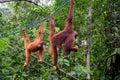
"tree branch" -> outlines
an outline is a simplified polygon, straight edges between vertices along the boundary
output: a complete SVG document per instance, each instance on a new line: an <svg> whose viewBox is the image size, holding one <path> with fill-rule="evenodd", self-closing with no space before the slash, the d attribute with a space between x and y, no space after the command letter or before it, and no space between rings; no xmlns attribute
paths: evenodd
<svg viewBox="0 0 120 80"><path fill-rule="evenodd" d="M31 3L37 6L38 6L37 1L38 0L0 0L0 3L11 2L12 2L25 1Z"/></svg>

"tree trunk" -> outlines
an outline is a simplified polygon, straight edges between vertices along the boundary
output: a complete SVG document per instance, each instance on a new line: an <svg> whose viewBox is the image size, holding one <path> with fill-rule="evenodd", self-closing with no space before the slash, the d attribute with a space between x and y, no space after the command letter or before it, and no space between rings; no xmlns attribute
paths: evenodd
<svg viewBox="0 0 120 80"><path fill-rule="evenodd" d="M88 35L87 44L88 42L87 50L86 63L87 70L90 72L90 61L91 47L91 34L92 20L92 11L91 7L92 3L91 5L91 0L88 0L88 32L87 37ZM90 73L88 73L86 77L86 80L90 80Z"/></svg>

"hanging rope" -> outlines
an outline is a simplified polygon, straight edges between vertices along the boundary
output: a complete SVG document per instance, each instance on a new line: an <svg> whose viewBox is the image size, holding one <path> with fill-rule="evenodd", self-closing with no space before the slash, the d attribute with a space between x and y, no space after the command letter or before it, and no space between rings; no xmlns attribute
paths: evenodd
<svg viewBox="0 0 120 80"><path fill-rule="evenodd" d="M29 28L30 28L34 26L39 23L40 23L44 20L47 20L51 17L49 15L47 16L43 19L39 19L39 20L34 22L30 24L28 24L24 27ZM70 0L64 0L58 8L54 11L53 10L53 14L55 14L66 5L69 1ZM14 34L19 33L23 31L21 30L17 31L13 32L15 33L4 33L0 34L0 38L9 36L10 35L16 35Z"/></svg>

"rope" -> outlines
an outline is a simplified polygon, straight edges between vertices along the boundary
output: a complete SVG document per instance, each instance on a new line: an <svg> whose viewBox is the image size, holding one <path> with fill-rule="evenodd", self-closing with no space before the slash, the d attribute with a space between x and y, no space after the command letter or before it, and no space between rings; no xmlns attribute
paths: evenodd
<svg viewBox="0 0 120 80"><path fill-rule="evenodd" d="M61 72L65 74L65 75L70 77L74 80L80 80L75 77L67 73L62 69L59 69L58 72L58 74ZM49 65L47 66L53 67L53 65L45 61L43 61L43 63ZM15 46L15 47L20 50L23 51L24 51L24 49L17 46ZM2 38L2 40L8 44L6 40ZM12 46L14 46L12 43L8 43ZM37 58L36 56L32 55L32 57Z"/></svg>
<svg viewBox="0 0 120 80"><path fill-rule="evenodd" d="M30 28L34 26L39 23L40 23L44 20L46 20L50 18L49 14L48 16L44 17L46 18L40 19L39 20L34 22L30 24L28 24L24 27L29 28ZM53 10L53 14L55 14L66 5L69 1L70 0L64 0L60 5L54 12ZM23 31L21 30L17 31L13 33L9 34L8 33L4 33L0 34L0 38L9 36L10 35L16 35L14 34L19 33Z"/></svg>
<svg viewBox="0 0 120 80"><path fill-rule="evenodd" d="M58 70L58 74L61 72L75 80L79 80L77 78L65 72L64 70L60 69ZM42 62L48 65L48 66L53 67L53 65L45 61ZM32 55L35 59L37 57L33 55Z"/></svg>

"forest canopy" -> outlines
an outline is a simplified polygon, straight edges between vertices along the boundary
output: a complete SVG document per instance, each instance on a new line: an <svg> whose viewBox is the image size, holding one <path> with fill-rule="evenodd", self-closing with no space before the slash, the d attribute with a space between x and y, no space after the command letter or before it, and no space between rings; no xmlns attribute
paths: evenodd
<svg viewBox="0 0 120 80"><path fill-rule="evenodd" d="M119 80L120 78L120 9L119 4L120 6L120 0L80 0L75 0L74 7L74 30L78 32L78 36L76 39L75 43L79 48L78 52L73 52L69 55L65 55L63 54L63 50L62 48L58 48L59 55L58 62L59 65L61 70L59 73L53 69L52 64L52 58L49 53L49 48L50 42L48 41L48 37L50 33L49 28L49 16L51 12L56 13L54 14L55 18L56 32L58 32L64 29L65 25L65 21L67 17L69 10L69 0L11 0L0 0L0 63L0 80L27 80L25 79L34 80L32 79L38 80L36 79L43 80L72 80L76 79L81 80L85 80L87 74L90 74L91 80ZM29 66L26 68L23 67L25 59L25 54L24 41L22 35L22 28L26 28L26 30L32 42L36 38L39 26L42 19L44 19L45 17L44 28L44 34L43 38L45 41L45 51L43 56L43 60L44 62L40 64L38 64L36 56L36 53L32 54L32 59ZM88 54L89 48L91 49L90 54L90 70L87 69L86 62L87 60L86 55ZM89 12L90 6L92 10L91 13L91 19L89 19ZM90 1L91 1L91 5L88 5ZM90 20L91 24L88 24ZM90 44L89 46L88 40L89 40Z"/></svg>

